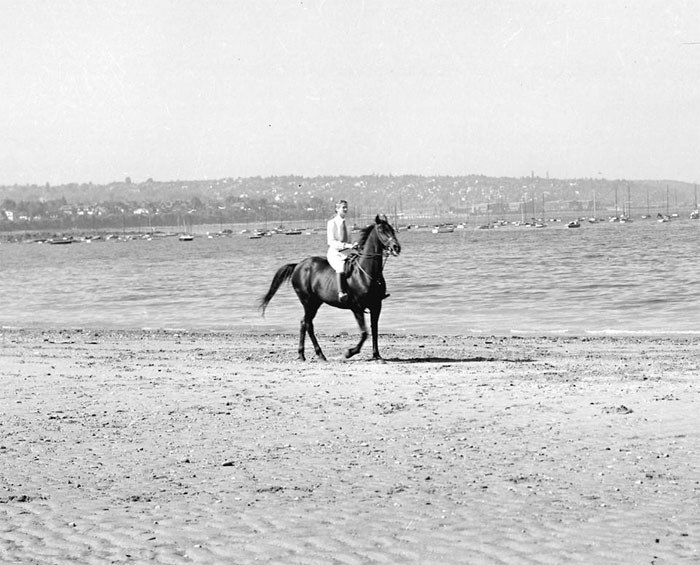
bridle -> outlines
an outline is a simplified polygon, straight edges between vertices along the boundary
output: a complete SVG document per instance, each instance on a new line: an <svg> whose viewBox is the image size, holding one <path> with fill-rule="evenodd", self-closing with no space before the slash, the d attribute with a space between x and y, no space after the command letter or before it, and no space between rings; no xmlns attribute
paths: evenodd
<svg viewBox="0 0 700 565"><path fill-rule="evenodd" d="M392 243L398 245L398 241L394 235L392 235L387 239L384 238L384 235L379 232L375 226L375 231L382 247L382 250L379 252L370 253L365 250L366 245L359 251L358 256L361 257L370 257L383 256L388 258L388 256L394 254L390 249Z"/></svg>
<svg viewBox="0 0 700 565"><path fill-rule="evenodd" d="M358 259L364 257L368 258L379 257L383 257L381 268L382 272L388 259L393 253L390 248L392 243L398 245L398 241L394 235L391 236L387 239L379 232L375 225L375 231L382 247L381 251L372 253L365 251L366 244L357 255ZM358 269L363 272L366 276L372 280L374 279L362 266L358 260L355 263Z"/></svg>

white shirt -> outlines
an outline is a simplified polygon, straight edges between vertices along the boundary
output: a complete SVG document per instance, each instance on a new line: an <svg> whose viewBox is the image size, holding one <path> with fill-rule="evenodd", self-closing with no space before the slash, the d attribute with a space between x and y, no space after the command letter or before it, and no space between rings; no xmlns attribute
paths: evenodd
<svg viewBox="0 0 700 565"><path fill-rule="evenodd" d="M341 251L352 247L349 242L350 238L349 232L344 218L337 215L327 223L327 242L329 247L337 251Z"/></svg>

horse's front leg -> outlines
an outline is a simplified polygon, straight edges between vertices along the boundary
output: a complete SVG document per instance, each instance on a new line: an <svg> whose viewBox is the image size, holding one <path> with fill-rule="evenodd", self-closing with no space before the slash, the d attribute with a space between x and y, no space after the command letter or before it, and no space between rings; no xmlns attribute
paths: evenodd
<svg viewBox="0 0 700 565"><path fill-rule="evenodd" d="M381 301L379 301L370 308L370 320L372 336L373 359L378 360L382 360L378 347L378 322L380 315L382 307Z"/></svg>
<svg viewBox="0 0 700 565"><path fill-rule="evenodd" d="M345 354L345 358L349 358L359 353L367 337L367 330L365 321L364 310L361 308L352 310L358 325L361 332L360 339L358 343L355 347L348 349Z"/></svg>

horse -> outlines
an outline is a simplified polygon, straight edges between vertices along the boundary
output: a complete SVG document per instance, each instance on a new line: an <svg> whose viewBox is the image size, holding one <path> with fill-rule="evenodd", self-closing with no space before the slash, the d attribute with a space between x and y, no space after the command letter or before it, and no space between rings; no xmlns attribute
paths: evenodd
<svg viewBox="0 0 700 565"><path fill-rule="evenodd" d="M349 358L359 353L367 337L364 311L368 309L370 314L373 354L373 360L382 360L378 347L378 322L385 293L383 271L385 255L398 256L402 250L395 231L384 215L377 215L373 224L362 229L357 249L348 256L345 271L348 300L340 301L336 274L325 257L314 256L306 258L298 263L291 263L281 266L273 277L269 290L258 302L263 315L268 304L283 283L290 281L304 309L304 315L301 321L298 350L298 360L305 361L305 336L307 332L319 360L326 361L314 331L314 318L323 303L337 308L352 310L361 333L359 343L345 352L345 357Z"/></svg>

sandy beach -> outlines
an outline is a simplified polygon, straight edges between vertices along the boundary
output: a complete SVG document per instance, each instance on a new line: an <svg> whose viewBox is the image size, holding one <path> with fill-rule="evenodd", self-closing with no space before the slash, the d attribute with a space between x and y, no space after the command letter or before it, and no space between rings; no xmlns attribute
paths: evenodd
<svg viewBox="0 0 700 565"><path fill-rule="evenodd" d="M160 332L0 330L0 562L30 564L118 563L293 564L437 563L534 564L582 563L669 564L700 562L700 400L698 340L677 338L457 337L381 335L380 346L387 363L371 362L369 345L355 360L342 360L343 350L357 340L355 335L320 335L329 362L296 362L296 335Z"/></svg>

